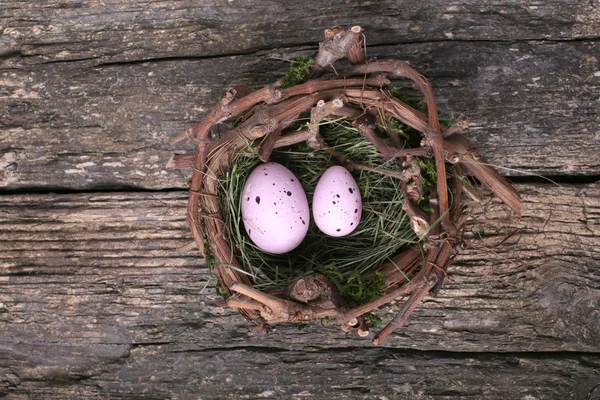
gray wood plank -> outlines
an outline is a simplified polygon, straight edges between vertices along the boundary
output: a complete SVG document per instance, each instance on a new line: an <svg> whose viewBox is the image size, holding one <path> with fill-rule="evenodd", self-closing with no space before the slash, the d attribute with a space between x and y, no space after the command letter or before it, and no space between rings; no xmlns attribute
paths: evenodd
<svg viewBox="0 0 600 400"><path fill-rule="evenodd" d="M190 171L166 170L165 166L174 150L181 152L193 151L193 144L188 142L171 147L169 140L203 117L230 83L243 83L258 88L282 76L287 63L273 59L277 57L289 58L299 54L312 54L312 49L277 49L256 55L197 60L184 60L126 64L96 67L70 63L58 63L4 70L1 74L4 86L0 98L0 107L4 109L0 122L0 187L7 190L52 189L98 190L144 188L149 189L186 188ZM500 171L506 175L539 174L555 176L599 176L600 162L595 150L600 147L598 94L600 86L599 46L597 42L445 42L376 47L369 50L371 55L406 59L432 80L441 109L447 114L466 114L471 120L471 129L465 134L475 141L490 163L505 168Z"/></svg>
<svg viewBox="0 0 600 400"><path fill-rule="evenodd" d="M598 244L600 233L600 184L580 186L517 185L524 198L524 215L520 222L509 221L506 208L488 197L481 205L471 204L472 219L466 238L466 244L449 271L450 279L436 298L428 297L404 328L399 329L382 347L373 348L368 340L346 336L335 327L313 323L301 331L294 324L278 326L267 336L252 332L239 314L216 305L215 281L197 252L179 253L174 250L192 240L185 223L186 192L4 195L0 199L0 394L12 399L37 398L219 398L315 396L346 398L368 397L521 399L525 397L583 399L598 383L600 328L600 277ZM377 311L385 322L392 317L401 303ZM516 228L518 233L506 238Z"/></svg>
<svg viewBox="0 0 600 400"><path fill-rule="evenodd" d="M283 1L220 1L207 3L188 0L178 1L111 1L90 0L66 3L54 0L35 2L23 0L4 0L0 6L0 24L4 34L0 40L0 56L22 55L26 63L66 61L87 59L96 62L125 62L159 58L196 57L246 53L267 49L317 43L322 37L323 30L334 25L361 25L369 31L369 44L391 44L449 40L468 40L577 39L598 38L599 12L595 2L561 1L529 3L513 0L503 2L466 0L451 3L437 2L406 1L350 2L337 0L328 2L308 1L296 4Z"/></svg>
<svg viewBox="0 0 600 400"><path fill-rule="evenodd" d="M382 399L391 398L431 400L436 399L490 399L499 400L524 399L596 399L598 379L594 374L600 365L600 357L596 355L560 354L486 354L434 352L422 353L413 351L375 348L337 349L307 348L302 351L272 348L214 348L199 352L174 351L162 345L148 345L131 347L99 345L92 349L78 344L51 343L44 350L54 353L55 364L41 359L35 369L18 362L12 366L10 376L14 386L3 388L0 368L0 395L8 393L9 400L34 398L55 399L75 398L96 399L114 398L119 399L243 399L248 398L289 399ZM17 355L29 352L32 346L25 340L10 349ZM73 353L86 353L88 357L73 365ZM50 376L61 384L48 386ZM59 362L69 365L69 369L61 368Z"/></svg>
<svg viewBox="0 0 600 400"><path fill-rule="evenodd" d="M33 340L55 336L61 340L111 344L139 344L161 342L186 350L245 345L301 348L317 341L320 346L370 347L370 342L313 324L299 332L296 325L279 326L267 337L249 332L247 323L235 312L220 308L215 302L215 281L197 252L177 253L175 249L192 241L185 223L186 194L182 192L162 193L123 193L56 195L22 195L2 196L0 210L0 237L2 250L0 257L0 301L4 306L0 328L7 336ZM525 214L519 223L510 222L508 212L494 200L472 208L473 220L466 237L467 248L462 250L450 270L450 279L438 296L425 301L407 327L400 329L385 345L395 348L448 351L558 351L597 352L600 339L598 245L600 233L600 187L596 185L560 188L543 185L519 185L524 198ZM397 309L398 305L379 311L384 320L391 318ZM515 228L519 232L499 245L503 238Z"/></svg>

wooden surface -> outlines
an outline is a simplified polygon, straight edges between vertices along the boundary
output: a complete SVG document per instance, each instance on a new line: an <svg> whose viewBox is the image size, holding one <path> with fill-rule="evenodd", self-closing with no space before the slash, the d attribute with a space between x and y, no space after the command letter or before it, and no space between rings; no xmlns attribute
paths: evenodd
<svg viewBox="0 0 600 400"><path fill-rule="evenodd" d="M600 225L600 96L600 5L593 1L528 3L517 1L406 2L326 2L224 1L207 3L187 1L2 1L0 7L0 396L10 399L119 398L385 398L600 399ZM450 269L450 279L436 298L428 297L409 322L381 347L373 347L368 340L346 336L331 326L279 326L267 337L252 332L240 315L216 305L215 280L197 252L178 253L175 249L192 241L184 220L188 173L164 168L173 151L191 152L192 142L170 146L169 141L202 116L231 83L245 83L256 89L279 78L288 65L279 59L314 54L324 29L337 24L365 27L370 56L405 59L431 79L442 111L469 116L471 127L466 135L477 142L486 158L515 180L524 200L524 218L512 222L503 206L487 196L482 204L469 204L472 215L464 247ZM379 310L384 321L391 319L398 306ZM560 183L558 187L530 174L545 175Z"/></svg>

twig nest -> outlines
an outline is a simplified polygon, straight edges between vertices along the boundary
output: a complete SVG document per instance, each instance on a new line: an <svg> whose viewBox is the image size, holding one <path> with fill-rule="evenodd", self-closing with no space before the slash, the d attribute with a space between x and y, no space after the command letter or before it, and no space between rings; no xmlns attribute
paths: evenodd
<svg viewBox="0 0 600 400"><path fill-rule="evenodd" d="M367 319L376 320L370 313L402 296L410 295L394 319L375 336L374 343L381 343L406 320L432 289L441 287L460 238L463 188L468 181L465 172L477 178L520 215L521 199L509 182L483 160L459 131L467 127L459 121L440 121L431 83L405 61L394 60L367 62L360 26L347 32L340 28L329 30L313 63L305 60L283 87L267 86L255 92L216 104L207 117L190 131L196 141L187 217L195 241L201 251L207 248L214 258L213 270L225 292L227 306L236 307L249 320L264 328L268 324L334 318L347 330L365 337L368 333ZM408 78L425 98L420 105L401 98L389 87L391 78ZM210 130L216 123L238 121L215 142L209 143ZM330 65L346 54L353 67L330 70ZM328 235L310 227L309 208L312 196L315 225ZM249 242L240 226L242 220L249 238L266 252L254 246L243 246ZM309 72L322 78L303 81ZM334 214L348 220L329 220ZM302 175L290 166L297 164ZM173 160L175 166L183 161Z"/></svg>

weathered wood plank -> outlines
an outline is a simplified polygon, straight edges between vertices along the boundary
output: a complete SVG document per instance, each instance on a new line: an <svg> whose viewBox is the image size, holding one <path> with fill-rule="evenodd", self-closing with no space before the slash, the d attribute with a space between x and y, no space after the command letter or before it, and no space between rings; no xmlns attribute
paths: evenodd
<svg viewBox="0 0 600 400"><path fill-rule="evenodd" d="M499 400L522 399L596 399L598 378L593 375L600 366L600 356L571 354L539 355L528 353L511 355L435 352L428 353L378 348L334 349L308 348L301 351L295 350L255 348L216 348L198 352L180 352L161 345L137 346L130 349L99 345L90 356L94 358L79 365L72 365L72 354L78 352L91 353L87 348L76 344L52 343L47 346L47 351L53 351L55 364L42 359L35 370L21 362L13 363L10 373L13 385L4 387L0 368L0 396L7 393L10 400L37 398L52 399L78 398L93 399L117 398L122 399L224 399L264 398L315 399L399 398L404 399L495 399ZM10 349L16 354L29 352L30 343L23 341ZM60 367L59 362L71 364L69 371ZM49 377L61 383L49 387Z"/></svg>
<svg viewBox="0 0 600 400"><path fill-rule="evenodd" d="M505 208L493 200L470 206L473 216L463 249L450 270L451 279L436 298L427 298L407 325L380 348L315 323L300 332L295 325L279 326L267 337L251 332L239 314L216 305L215 281L197 252L178 253L175 249L192 241L185 223L185 191L146 193L16 194L0 197L0 397L17 398L306 398L390 398L593 399L599 395L600 352L600 184L562 186L522 184L526 213L520 222L510 222ZM232 81L259 87L280 77L287 63L275 60L313 53L324 29L335 24L359 24L366 28L370 55L406 59L432 80L442 111L467 114L472 122L468 136L476 141L492 164L548 175L600 176L598 94L600 90L599 38L600 12L596 2L460 1L442 5L411 0L400 2L290 2L236 0L232 2L86 0L75 2L4 0L0 8L0 190L24 192L32 190L184 189L189 174L163 168L174 148L167 142L203 115ZM391 318L399 304L379 310L384 322ZM182 143L176 150L191 150L191 143Z"/></svg>
<svg viewBox="0 0 600 400"><path fill-rule="evenodd" d="M368 342L314 326L298 332L294 325L277 327L269 337L248 333L247 323L236 314L215 305L215 281L196 252L178 254L175 249L191 241L185 222L186 192L124 193L57 195L5 195L0 202L0 300L5 310L0 316L0 331L10 337L36 340L50 336L67 340L109 344L138 344L162 342L183 350L202 349L218 344L225 346L251 345L295 348L310 345L317 337L321 346L369 346ZM525 215L519 223L510 223L505 208L494 201L472 208L475 223L467 239L468 248L462 251L450 271L451 280L437 298L427 300L406 328L402 329L388 342L390 347L461 351L565 351L596 352L600 341L600 286L599 249L600 187L596 185L560 188L542 185L532 186L520 185L525 201ZM521 231L495 247L513 227ZM390 318L395 308L380 311L384 319Z"/></svg>
<svg viewBox="0 0 600 400"><path fill-rule="evenodd" d="M326 393L342 398L379 395L383 396L516 399L528 394L536 398L581 398L598 383L600 328L600 253L600 184L583 186L518 185L524 197L524 216L519 223L507 221L507 210L495 200L470 206L474 216L464 248L450 270L451 279L436 298L428 298L411 320L388 341L385 348L372 348L367 340L347 336L335 329L328 330L314 323L300 331L295 325L279 326L268 336L249 332L247 323L236 313L216 306L214 281L198 254L173 251L191 240L185 222L185 192L36 195L7 195L0 199L0 395L11 393L10 398L115 398L187 398L192 395L221 399L224 394L275 397ZM391 318L397 305L379 311L384 320ZM501 242L514 227L520 232ZM411 349L429 352L413 353Z"/></svg>
<svg viewBox="0 0 600 400"><path fill-rule="evenodd" d="M525 3L514 0L500 2L465 0L450 4L418 1L349 2L337 0L328 2L306 1L298 4L276 1L222 1L207 3L191 1L107 1L91 0L67 3L54 1L34 2L23 0L5 0L0 5L0 25L4 34L0 39L0 56L22 55L25 63L67 61L87 59L96 62L125 62L160 58L197 57L245 53L271 48L296 46L321 41L323 29L336 25L358 24L369 30L369 43L376 45L447 40L469 40L574 39L597 38L600 16L596 3L572 1Z"/></svg>
<svg viewBox="0 0 600 400"><path fill-rule="evenodd" d="M0 187L8 190L69 188L91 190L141 188L186 188L189 177L187 172L166 170L165 166L173 151L192 151L192 143L181 143L175 148L167 142L194 122L202 119L208 109L221 95L225 87L233 82L248 84L256 88L273 81L282 75L287 64L272 58L311 54L313 50L283 49L252 55L203 60L182 60L93 67L75 63L59 63L5 70L1 74L3 86L0 96L0 107L5 110L0 121ZM532 173L551 175L600 175L600 163L595 150L600 147L600 118L597 95L600 90L600 66L597 55L600 51L598 42L446 42L374 47L369 53L384 58L398 57L406 59L432 80L442 110L469 116L472 126L467 136L475 140L491 164ZM503 169L504 174L519 175L516 171Z"/></svg>

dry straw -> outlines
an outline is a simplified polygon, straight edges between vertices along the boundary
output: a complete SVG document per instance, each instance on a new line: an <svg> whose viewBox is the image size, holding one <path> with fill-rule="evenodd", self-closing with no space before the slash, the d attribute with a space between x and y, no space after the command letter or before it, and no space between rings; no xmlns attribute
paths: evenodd
<svg viewBox="0 0 600 400"><path fill-rule="evenodd" d="M337 27L327 30L313 63L306 58L295 63L289 74L281 81L251 93L244 86L230 90L202 121L172 142L190 137L197 143L195 156L174 156L171 167L193 166L188 207L188 220L196 245L207 259L213 259L212 267L224 291L226 306L238 308L245 317L266 331L271 324L327 318L337 320L344 330L367 336L370 332L364 315L402 296L409 296L394 319L374 336L373 343L381 343L395 329L404 323L422 300L433 289L441 287L462 230L461 199L466 180L463 171L476 178L510 206L517 217L521 214L521 202L518 194L510 184L482 159L460 132L468 125L462 118L450 123L440 123L432 89L428 80L402 60L367 62L360 27L356 26L347 31ZM278 161L290 167L302 182L309 197L320 174L330 165L342 165L352 172L361 188L364 218L356 232L345 238L326 238L312 226L305 242L292 254L276 256L263 253L249 241L240 224L239 197L245 178L256 164L268 160ZM424 97L425 108L421 112L389 89L392 78L408 78ZM209 134L213 125L228 121L233 122L227 134L212 142ZM345 55L352 65L331 67Z"/></svg>

